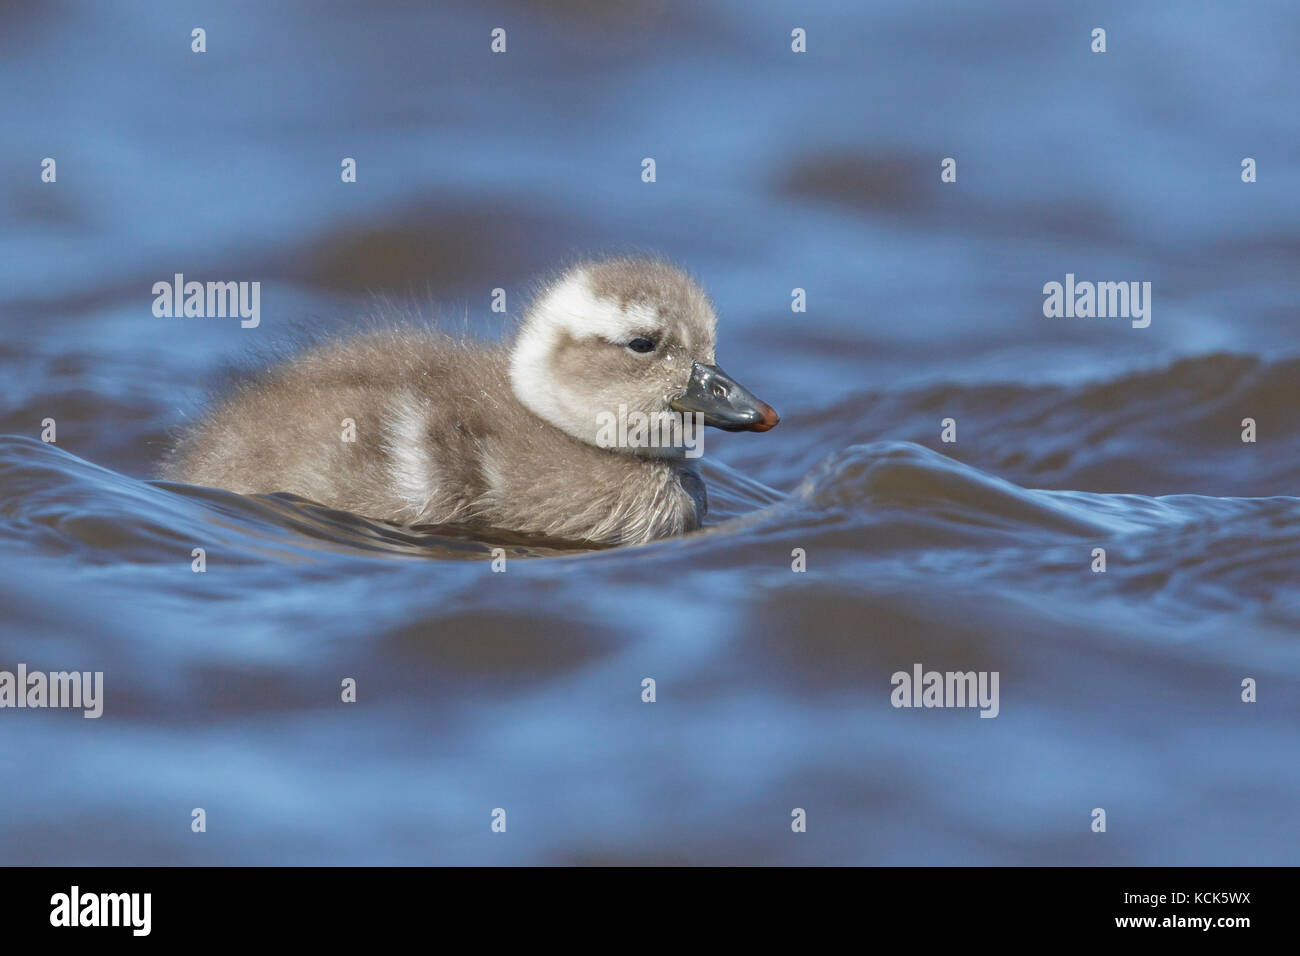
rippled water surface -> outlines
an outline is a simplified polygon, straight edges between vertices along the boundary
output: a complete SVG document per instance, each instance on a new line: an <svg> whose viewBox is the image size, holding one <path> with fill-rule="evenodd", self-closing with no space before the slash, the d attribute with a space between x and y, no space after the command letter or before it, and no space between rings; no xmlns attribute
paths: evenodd
<svg viewBox="0 0 1300 956"><path fill-rule="evenodd" d="M78 5L0 11L3 109L0 258L0 668L103 670L105 713L0 710L0 861L27 863L1295 863L1300 799L1300 393L1295 41L1300 13L1293 5L1045 4L1001 1L978 10L942 4L700 4ZM504 287L516 314L536 275L579 253L662 251L700 275L721 312L719 361L783 413L770 435L708 435L709 527L648 546L593 550L506 535L483 541L451 527L400 528L285 495L251 496L157 481L157 462L208 391L307 337L362 328L381 300L492 339L510 327L488 309L490 289ZM1065 276L1154 283L1153 324L1043 318L1041 285ZM154 318L150 286L173 275L262 282L262 322ZM913 667L1000 672L1000 713L892 708L890 674ZM1085 39L1095 23L1109 26L1111 53L1091 56ZM959 156L959 183L940 186L938 158ZM489 29L504 23L511 52L486 54ZM788 53L791 25L808 28L809 54ZM338 182L339 156L358 157L358 183ZM189 29L206 25L210 52L189 53ZM1260 182L1240 183L1241 156L1259 158ZM58 184L39 182L40 157L58 158ZM489 832L494 807L508 810L507 836ZM789 311L793 287L808 289L808 313ZM808 810L808 833L790 832L791 808ZM659 182L639 181L645 155L657 157ZM1089 832L1092 808L1107 809L1108 833ZM191 808L206 808L208 833L190 832ZM1240 702L1244 677L1258 682L1258 703ZM942 419L957 421L957 443L939 441ZM641 703L642 678L656 679L657 702ZM192 548L206 549L207 572L191 572ZM507 572L492 571L491 548L506 548ZM350 676L358 703L338 701Z"/></svg>

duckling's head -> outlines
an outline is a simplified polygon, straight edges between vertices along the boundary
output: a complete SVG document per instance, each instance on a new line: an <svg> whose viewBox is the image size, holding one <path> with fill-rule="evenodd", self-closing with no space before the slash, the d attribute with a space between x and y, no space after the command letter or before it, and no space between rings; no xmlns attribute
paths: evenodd
<svg viewBox="0 0 1300 956"><path fill-rule="evenodd" d="M715 360L716 315L706 293L681 270L658 260L621 258L575 266L542 291L526 313L511 355L510 375L515 394L534 414L583 442L635 452L647 451L633 442L610 443L609 418L687 414L687 427L700 423L731 430L767 431L779 422L776 412L718 369ZM651 454L672 455L670 450L656 449Z"/></svg>

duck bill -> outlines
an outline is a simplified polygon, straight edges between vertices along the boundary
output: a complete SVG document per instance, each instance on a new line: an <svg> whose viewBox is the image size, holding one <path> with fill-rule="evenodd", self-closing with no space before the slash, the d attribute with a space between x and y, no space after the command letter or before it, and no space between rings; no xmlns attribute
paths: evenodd
<svg viewBox="0 0 1300 956"><path fill-rule="evenodd" d="M772 407L760 400L715 365L707 365L696 362L692 366L692 374L685 393L670 403L674 411L700 413L705 424L729 431L767 431L779 423L779 417Z"/></svg>

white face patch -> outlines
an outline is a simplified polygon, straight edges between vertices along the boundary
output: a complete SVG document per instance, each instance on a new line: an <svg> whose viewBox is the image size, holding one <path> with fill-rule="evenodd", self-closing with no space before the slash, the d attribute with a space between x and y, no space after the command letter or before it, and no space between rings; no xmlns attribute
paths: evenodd
<svg viewBox="0 0 1300 956"><path fill-rule="evenodd" d="M510 358L510 375L513 391L522 404L549 424L588 444L625 449L622 441L610 446L603 422L621 410L647 416L669 412L671 398L686 388L693 360L712 365L715 316L704 292L681 271L656 261L614 260L575 268L546 289L527 311ZM637 338L652 338L657 347L646 353L628 347Z"/></svg>
<svg viewBox="0 0 1300 956"><path fill-rule="evenodd" d="M530 324L547 326L553 331L563 331L575 338L599 337L616 344L622 344L658 325L658 320L654 309L643 303L633 303L623 310L615 300L598 298L592 291L587 275L582 271L568 277L548 293L534 308Z"/></svg>
<svg viewBox="0 0 1300 956"><path fill-rule="evenodd" d="M510 371L513 389L522 403L540 417L573 436L589 443L595 443L597 409L584 402L556 377L551 362L556 345L567 337L582 339L596 338L621 345L657 326L658 321L653 307L638 303L621 310L616 300L599 298L593 293L585 273L580 271L567 277L550 291L534 306L513 350Z"/></svg>

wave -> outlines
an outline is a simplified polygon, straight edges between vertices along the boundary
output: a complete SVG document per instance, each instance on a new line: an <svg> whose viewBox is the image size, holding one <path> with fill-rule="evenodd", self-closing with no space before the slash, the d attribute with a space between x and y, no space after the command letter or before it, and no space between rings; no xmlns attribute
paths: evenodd
<svg viewBox="0 0 1300 956"><path fill-rule="evenodd" d="M1254 357L1219 353L1180 360L1166 367L1131 372L1112 380L1068 385L1025 385L1017 383L953 383L860 392L819 410L787 415L785 473L774 475L770 467L763 470L766 480L794 480L826 454L826 449L892 439L941 448L945 455L1024 487L1154 496L1176 494L1250 497L1300 494L1300 358L1269 361ZM762 449L741 450L739 466L756 468L765 462ZM956 421L956 443L940 444L940 422L948 417ZM1244 419L1255 422L1256 442L1242 442Z"/></svg>

